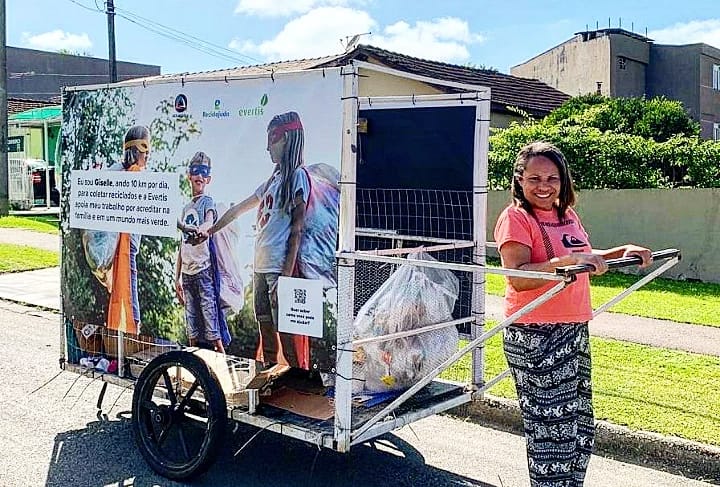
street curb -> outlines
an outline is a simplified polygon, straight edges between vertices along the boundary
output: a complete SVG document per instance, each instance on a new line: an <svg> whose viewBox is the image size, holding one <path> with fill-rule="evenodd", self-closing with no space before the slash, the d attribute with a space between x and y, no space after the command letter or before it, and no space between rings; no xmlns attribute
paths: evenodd
<svg viewBox="0 0 720 487"><path fill-rule="evenodd" d="M720 484L720 448L671 436L665 436L655 433L634 430L604 421L597 421L594 453L618 460L663 470L690 478ZM517 402L492 396L485 395L483 399L474 401L447 412L459 418L518 434L523 434L522 420Z"/></svg>

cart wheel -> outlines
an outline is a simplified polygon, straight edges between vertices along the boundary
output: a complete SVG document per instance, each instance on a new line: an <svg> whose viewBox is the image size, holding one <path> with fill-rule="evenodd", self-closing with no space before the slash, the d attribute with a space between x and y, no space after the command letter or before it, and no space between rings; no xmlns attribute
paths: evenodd
<svg viewBox="0 0 720 487"><path fill-rule="evenodd" d="M215 460L223 438L227 417L226 400L214 374L201 359L190 353L182 351L172 351L157 357L148 364L139 377L134 390L132 408L132 424L135 440L143 457L154 471L168 479L186 479L206 471Z"/></svg>

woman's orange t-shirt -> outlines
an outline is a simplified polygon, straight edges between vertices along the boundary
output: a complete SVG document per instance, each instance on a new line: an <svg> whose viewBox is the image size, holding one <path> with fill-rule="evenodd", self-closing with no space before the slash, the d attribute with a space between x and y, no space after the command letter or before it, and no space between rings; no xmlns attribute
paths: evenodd
<svg viewBox="0 0 720 487"><path fill-rule="evenodd" d="M510 205L499 215L493 236L500 250L506 242L516 242L531 248L530 263L539 263L576 252L590 253L592 250L588 235L574 210L569 208L561 222L558 218L556 210L535 210L535 218L520 207ZM546 302L516 320L515 323L561 323L588 322L592 317L592 310L590 302L589 276L586 272L578 275L576 280ZM504 316L508 317L555 285L558 281L551 281L539 288L526 291L516 291L507 281L504 303Z"/></svg>

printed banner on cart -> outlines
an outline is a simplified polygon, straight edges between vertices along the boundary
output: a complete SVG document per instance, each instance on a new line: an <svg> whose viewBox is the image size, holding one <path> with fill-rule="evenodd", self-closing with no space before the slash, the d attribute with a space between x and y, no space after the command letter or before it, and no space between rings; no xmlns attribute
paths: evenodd
<svg viewBox="0 0 720 487"><path fill-rule="evenodd" d="M98 333L118 331L140 335L143 341L203 346L268 363L284 363L308 369L329 370L333 367L337 302L335 251L337 246L342 118L340 69L328 69L253 79L181 82L66 92L63 102L62 156L62 213L63 247L62 283L64 315L75 331L67 337L85 354L114 354L114 347L88 346L87 325L97 326ZM297 309L314 311L309 315L298 318Z"/></svg>

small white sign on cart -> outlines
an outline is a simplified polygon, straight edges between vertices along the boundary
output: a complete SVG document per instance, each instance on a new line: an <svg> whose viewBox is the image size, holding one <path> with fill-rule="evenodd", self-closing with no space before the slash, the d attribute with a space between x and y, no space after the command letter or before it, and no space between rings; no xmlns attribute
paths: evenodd
<svg viewBox="0 0 720 487"><path fill-rule="evenodd" d="M323 286L321 280L304 279L280 276L278 282L277 294L278 298L278 328L280 332L310 336L319 338L323 338Z"/></svg>

